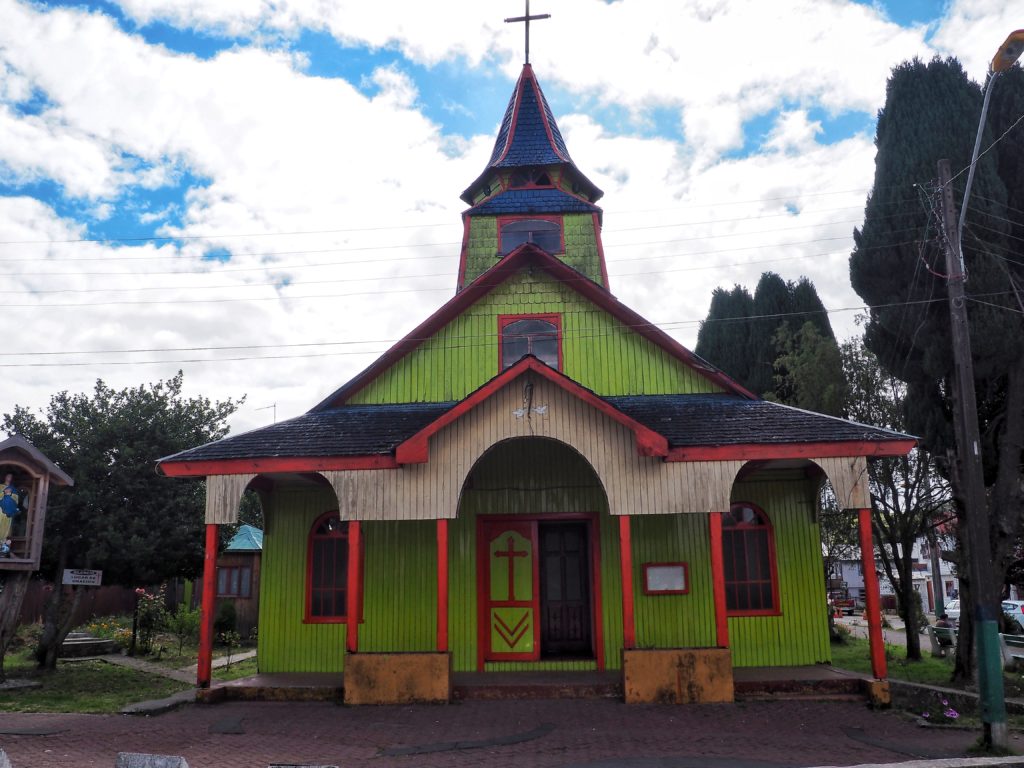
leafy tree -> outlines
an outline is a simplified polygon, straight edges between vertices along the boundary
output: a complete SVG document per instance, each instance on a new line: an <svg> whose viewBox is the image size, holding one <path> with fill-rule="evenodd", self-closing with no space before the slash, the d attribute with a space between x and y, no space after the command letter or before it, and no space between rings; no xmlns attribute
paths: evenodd
<svg viewBox="0 0 1024 768"><path fill-rule="evenodd" d="M962 487L953 439L952 408L954 372L942 244L932 185L937 159L950 158L954 172L969 166L982 100L981 87L970 81L956 59L934 59L926 64L916 60L896 66L888 82L885 105L878 116L875 182L867 203L863 228L854 231L855 246L850 264L852 286L871 307L864 340L886 371L906 383L905 428L918 435L954 489L957 513L963 523ZM1024 439L1024 303L1017 303L1024 287L1024 264L1018 256L1019 242L1008 237L1022 220L1019 207L1007 208L1007 187L1018 196L1024 143L1008 137L979 158L963 242L968 279L966 287L992 551L972 554L961 540L960 558L977 558L992 565L998 583L1014 557L1024 515L1024 484L1020 481ZM1019 115L1023 79L1017 68L996 84L995 103L982 143L983 148L1007 131ZM972 676L972 622L963 622L955 675L962 680ZM961 597L970 609L973 588L961 567ZM955 174L954 197L961 198L966 173Z"/></svg>
<svg viewBox="0 0 1024 768"><path fill-rule="evenodd" d="M825 407L827 413L837 413L834 403L793 396L794 379L785 370L785 364L817 364L821 369L818 375L823 382L826 378L831 385L822 384L822 393L828 385L838 392L842 387L837 345L824 307L812 283L803 276L796 283L784 281L777 273L764 272L752 297L745 287L737 285L730 291L715 289L708 315L701 325L695 352L758 394L777 401L817 410ZM810 352L802 355L801 346L805 341L813 345L819 355L815 363ZM806 323L811 323L817 335L803 329Z"/></svg>
<svg viewBox="0 0 1024 768"><path fill-rule="evenodd" d="M873 525L880 562L896 594L898 612L905 622L907 659L921 659L919 627L923 619L919 596L913 586L914 544L924 536L931 536L934 527L944 515L950 504L950 490L936 470L933 458L919 447L905 456L874 459L869 467L869 483L872 495ZM843 367L849 388L846 410L853 420L898 431L904 431L904 409L907 392L906 384L882 369L876 357L865 348L861 340L855 338L844 342L841 348Z"/></svg>
<svg viewBox="0 0 1024 768"><path fill-rule="evenodd" d="M116 391L98 380L91 395L61 392L53 396L44 414L38 415L19 405L1 421L4 431L25 436L74 478L74 487L53 489L48 503L42 570L52 574L53 583L60 584L62 571L68 567L102 569L105 583L132 586L156 583L169 578L194 576L202 563L204 492L202 482L163 478L153 469L157 459L224 436L227 432L226 420L244 400L215 402L203 397L186 398L182 393L183 376L180 372L172 379ZM75 587L69 607L62 589L53 589L44 612L44 633L37 653L41 667L54 668L60 644L69 630L73 610L83 596L83 588Z"/></svg>
<svg viewBox="0 0 1024 768"><path fill-rule="evenodd" d="M780 353L774 362L775 374L775 388L769 397L797 407L839 417L844 416L847 386L842 374L842 362L839 348L834 338L823 336L814 322L808 320L795 334L787 324L780 327L773 340Z"/></svg>

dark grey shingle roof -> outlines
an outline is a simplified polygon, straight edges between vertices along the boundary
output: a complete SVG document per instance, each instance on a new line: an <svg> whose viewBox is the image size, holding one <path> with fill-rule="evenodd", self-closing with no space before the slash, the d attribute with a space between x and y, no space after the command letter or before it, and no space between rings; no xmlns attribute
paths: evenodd
<svg viewBox="0 0 1024 768"><path fill-rule="evenodd" d="M762 400L751 400L732 395L705 394L701 395L654 395L609 397L603 398L630 417L665 436L672 447L719 445L863 441L887 441L914 438L900 433Z"/></svg>
<svg viewBox="0 0 1024 768"><path fill-rule="evenodd" d="M511 190L501 193L467 210L466 214L470 216L511 214L554 213L567 213L578 212L582 213L601 212L601 208L585 201L561 190L552 188L529 188Z"/></svg>
<svg viewBox="0 0 1024 768"><path fill-rule="evenodd" d="M446 412L455 403L414 403L393 405L350 405L328 410L316 411L273 425L226 438L178 453L161 461L198 461L243 458L347 456L388 454L401 442Z"/></svg>
<svg viewBox="0 0 1024 768"><path fill-rule="evenodd" d="M765 401L751 400L732 395L640 395L603 398L633 419L665 436L672 447L823 442L863 442L914 439L907 435ZM352 405L309 413L291 420L188 450L163 460L194 461L249 458L391 455L397 445L455 406L455 402L375 405Z"/></svg>

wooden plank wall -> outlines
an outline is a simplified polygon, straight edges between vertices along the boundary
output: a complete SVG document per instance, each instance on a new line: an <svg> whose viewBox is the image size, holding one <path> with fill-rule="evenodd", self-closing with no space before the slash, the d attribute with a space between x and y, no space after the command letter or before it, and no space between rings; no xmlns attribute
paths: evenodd
<svg viewBox="0 0 1024 768"><path fill-rule="evenodd" d="M827 604L819 527L816 521L816 481L801 480L737 482L732 500L754 503L763 509L771 521L774 530L781 611L778 616L733 617L728 620L734 667L804 665L831 661L827 622Z"/></svg>
<svg viewBox="0 0 1024 768"><path fill-rule="evenodd" d="M533 436L555 438L575 447L588 460L603 482L611 515L699 513L727 508L733 480L743 462L669 462L637 455L634 433L550 382L528 372L430 439L430 461L422 465L409 465L397 470L364 470L323 472L335 489L343 519L372 520L454 518L464 479L479 457L501 440ZM514 414L523 407L525 383L533 383L531 418Z"/></svg>
<svg viewBox="0 0 1024 768"><path fill-rule="evenodd" d="M460 400L499 373L498 344L498 315L556 313L562 316L564 372L574 380L601 395L696 393L720 392L721 388L544 272L537 269L532 275L525 271L502 284L432 336L348 401L353 404L419 402L444 402Z"/></svg>

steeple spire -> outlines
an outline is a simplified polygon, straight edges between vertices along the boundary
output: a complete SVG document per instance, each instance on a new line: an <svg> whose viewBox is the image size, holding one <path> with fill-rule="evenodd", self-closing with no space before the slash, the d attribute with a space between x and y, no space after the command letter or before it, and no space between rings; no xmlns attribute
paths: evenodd
<svg viewBox="0 0 1024 768"><path fill-rule="evenodd" d="M505 23L525 22L525 64L530 64L529 53L529 35L530 21L546 19L550 18L550 14L546 14L530 15L529 4L529 0L525 0L525 16L506 18Z"/></svg>

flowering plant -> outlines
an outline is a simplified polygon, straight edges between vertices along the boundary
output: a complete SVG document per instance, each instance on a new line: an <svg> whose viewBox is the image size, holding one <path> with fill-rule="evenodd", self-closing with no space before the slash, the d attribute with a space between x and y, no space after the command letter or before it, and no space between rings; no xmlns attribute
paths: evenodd
<svg viewBox="0 0 1024 768"><path fill-rule="evenodd" d="M955 721L961 716L955 708L951 706L947 698L941 695L937 695L935 702L927 710L922 712L920 716L925 719L934 722L947 723L951 721Z"/></svg>

